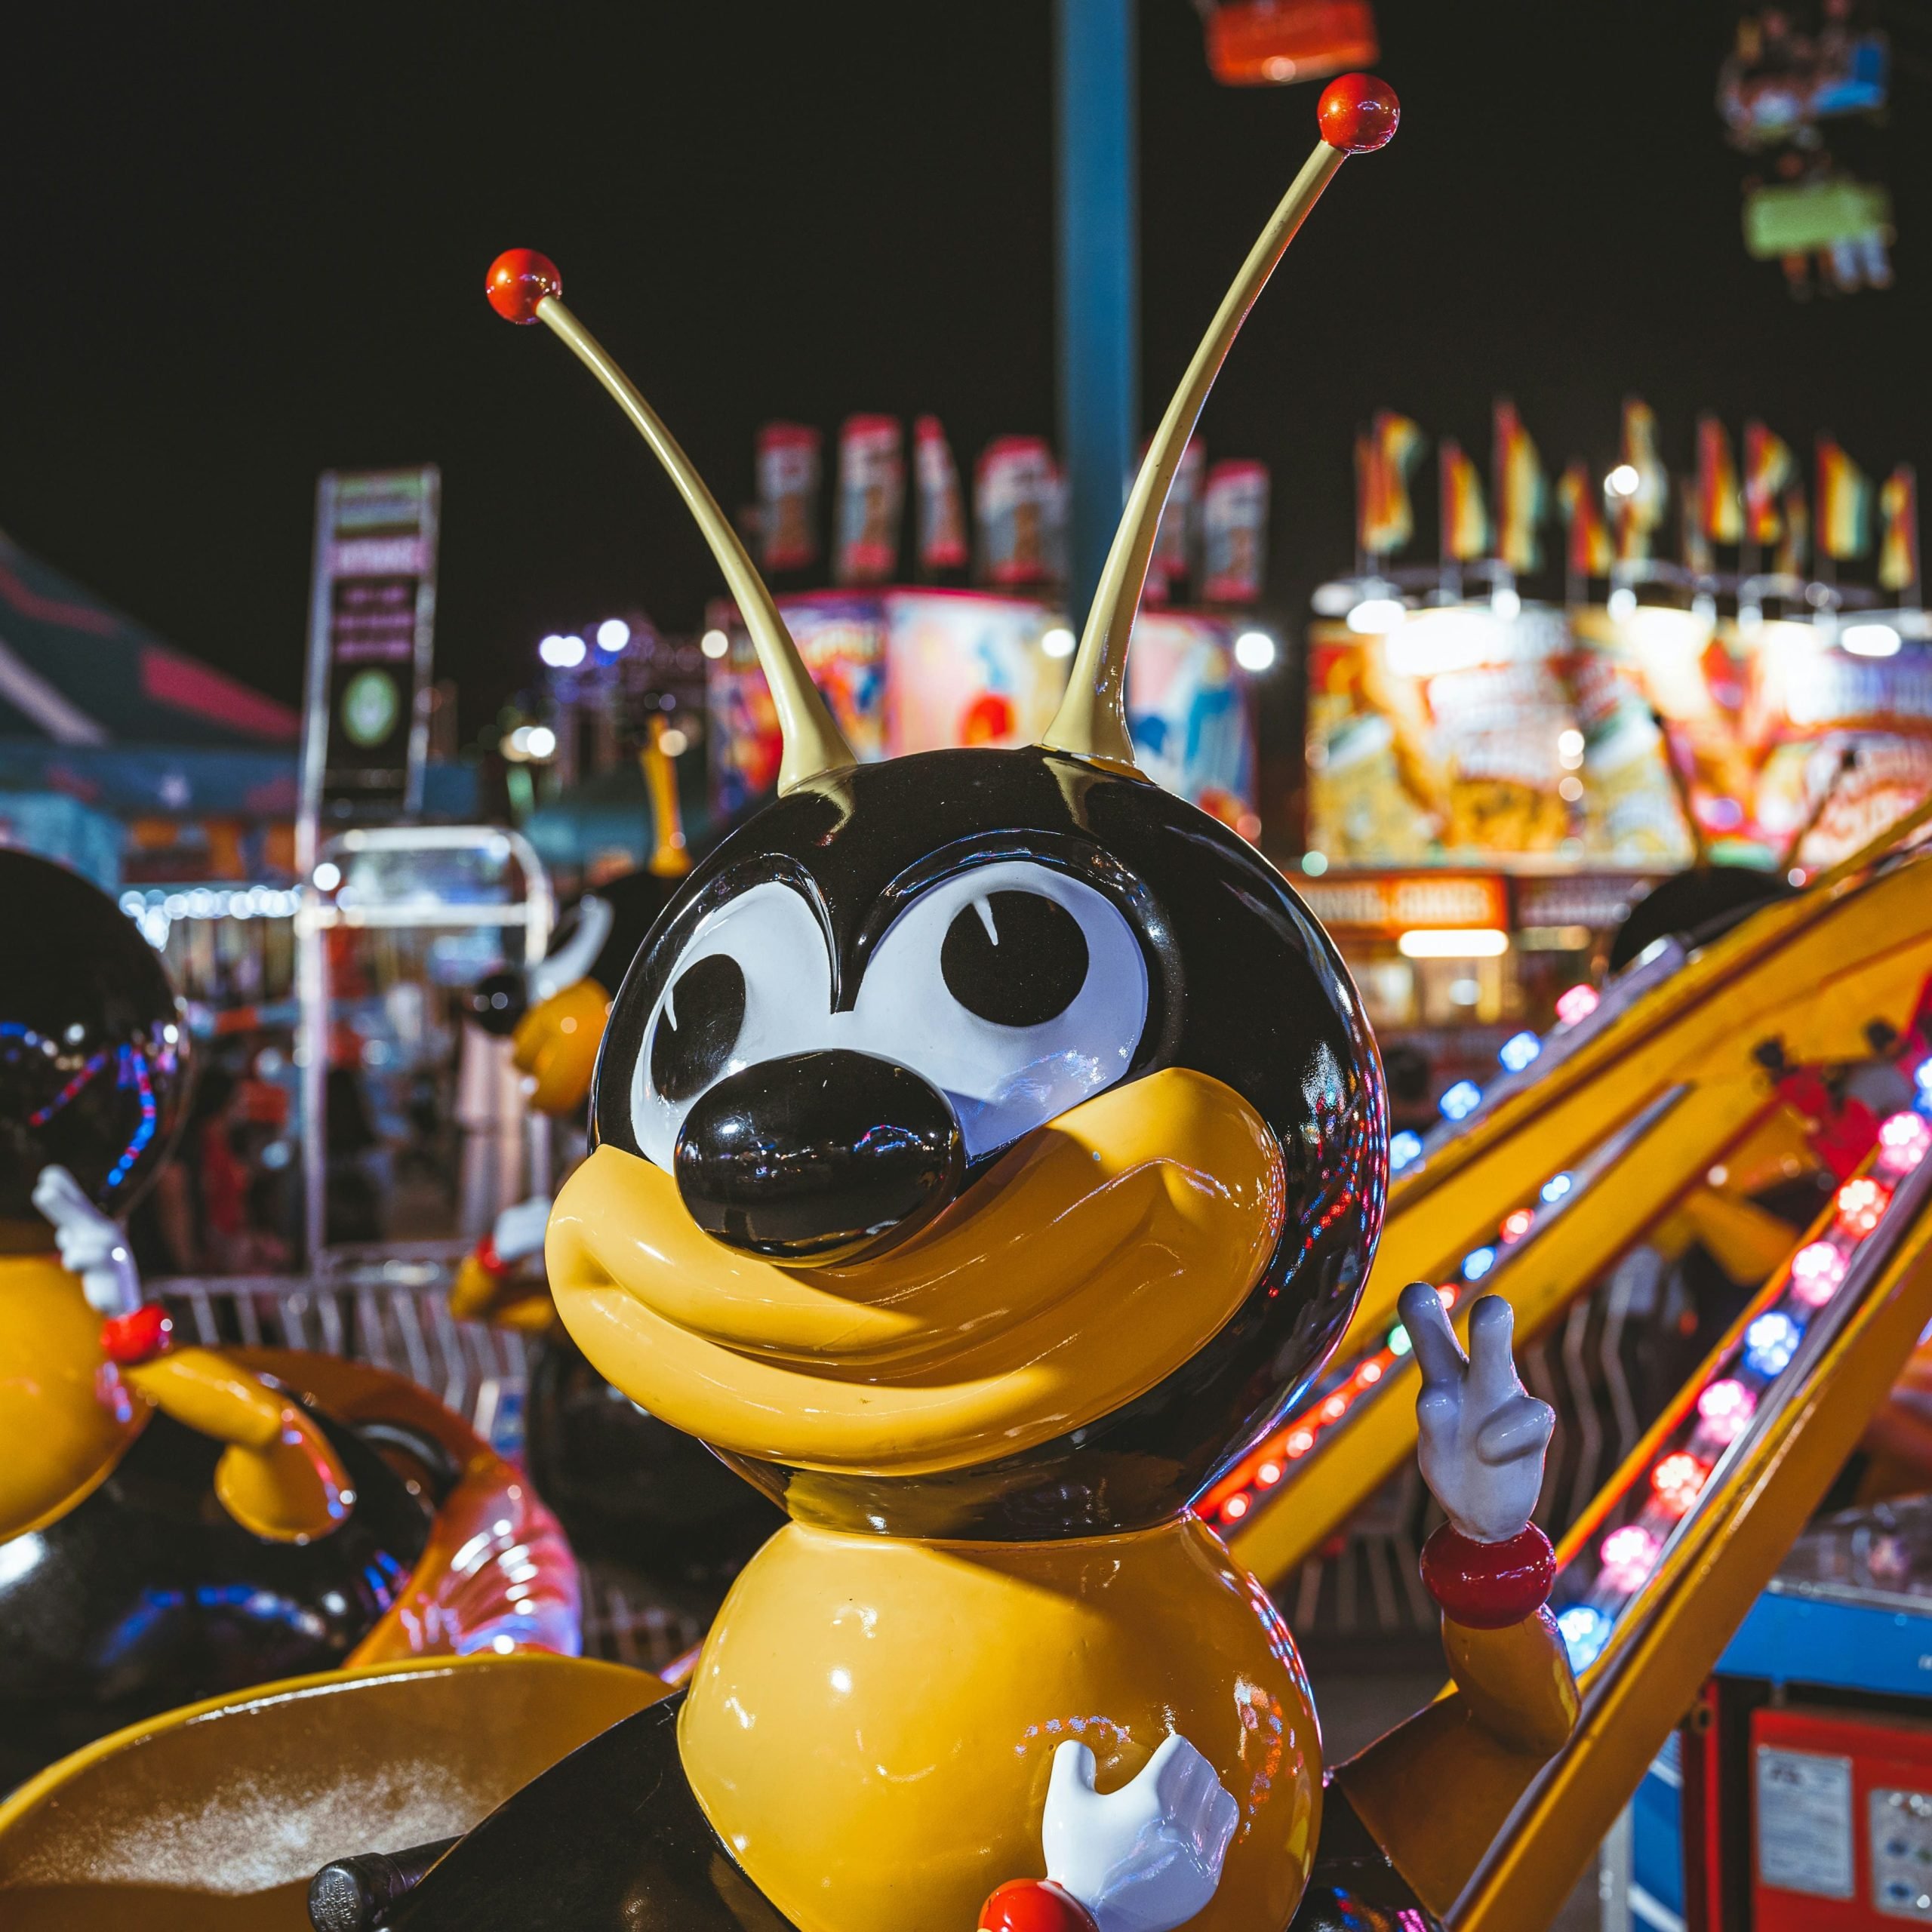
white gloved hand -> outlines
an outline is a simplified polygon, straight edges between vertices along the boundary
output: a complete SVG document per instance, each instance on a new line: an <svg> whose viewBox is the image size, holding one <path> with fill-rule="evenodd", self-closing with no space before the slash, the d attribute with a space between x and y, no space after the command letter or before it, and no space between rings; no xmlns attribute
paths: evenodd
<svg viewBox="0 0 1932 1932"><path fill-rule="evenodd" d="M33 1204L53 1226L63 1266L81 1277L84 1294L91 1306L105 1317L131 1312L141 1304L140 1275L120 1224L96 1207L65 1167L51 1164L41 1170L32 1192Z"/></svg>
<svg viewBox="0 0 1932 1932"><path fill-rule="evenodd" d="M538 1194L500 1211L493 1228L491 1239L498 1260L506 1264L513 1264L542 1250L552 1204L550 1198Z"/></svg>
<svg viewBox="0 0 1932 1932"><path fill-rule="evenodd" d="M1475 1540L1492 1543L1508 1540L1528 1526L1540 1491L1546 1451L1555 1425L1552 1407L1527 1394L1518 1377L1511 1349L1514 1312L1503 1297L1488 1294L1476 1302L1469 1318L1470 1354L1466 1358L1435 1287L1417 1281L1403 1290L1398 1304L1424 1384L1417 1401L1418 1459L1425 1481L1458 1532Z"/></svg>
<svg viewBox="0 0 1932 1932"><path fill-rule="evenodd" d="M1169 1932L1199 1913L1214 1895L1240 1813L1236 1801L1220 1784L1211 1765L1186 1738L1171 1734L1133 1780L1104 1795L1094 1790L1095 1758L1087 1745L1069 1740L1055 1751L1042 1832L1049 1880L1079 1900L1102 1932Z"/></svg>

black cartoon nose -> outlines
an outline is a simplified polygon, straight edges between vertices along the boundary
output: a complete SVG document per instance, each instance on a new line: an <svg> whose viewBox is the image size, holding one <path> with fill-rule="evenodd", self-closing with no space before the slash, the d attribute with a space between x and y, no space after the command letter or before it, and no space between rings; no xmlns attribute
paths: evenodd
<svg viewBox="0 0 1932 1932"><path fill-rule="evenodd" d="M717 1083L689 1110L675 1149L675 1176L689 1213L704 1231L729 1246L774 1259L830 1263L873 1252L912 1232L952 1198L964 1167L961 1133L946 1100L917 1073L897 1063L850 1051L821 1051L758 1063Z"/></svg>

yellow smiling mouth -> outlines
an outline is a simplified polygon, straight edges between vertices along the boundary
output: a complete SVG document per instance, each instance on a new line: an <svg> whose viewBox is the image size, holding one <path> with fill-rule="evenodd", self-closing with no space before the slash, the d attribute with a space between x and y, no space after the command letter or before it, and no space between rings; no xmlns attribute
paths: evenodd
<svg viewBox="0 0 1932 1932"><path fill-rule="evenodd" d="M715 1243L693 1223L669 1174L609 1145L598 1149L564 1188L551 1219L545 1258L561 1318L591 1361L641 1405L721 1450L799 1466L879 1474L923 1474L1020 1452L1106 1414L1155 1385L1209 1340L1245 1299L1278 1241L1284 1209L1284 1174L1277 1143L1252 1107L1222 1081L1174 1068L1097 1097L1025 1137L918 1236L873 1262L817 1269L781 1266Z"/></svg>

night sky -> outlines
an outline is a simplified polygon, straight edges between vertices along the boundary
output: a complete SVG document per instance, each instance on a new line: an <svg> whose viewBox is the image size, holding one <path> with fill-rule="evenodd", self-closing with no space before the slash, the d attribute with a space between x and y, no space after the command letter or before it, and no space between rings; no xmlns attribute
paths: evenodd
<svg viewBox="0 0 1932 1932"><path fill-rule="evenodd" d="M1045 0L669 5L41 8L11 19L1 142L12 275L0 331L0 528L175 641L285 700L297 697L316 472L435 460L446 479L438 674L460 681L468 734L531 674L540 634L638 605L668 628L694 626L717 580L700 541L632 432L548 332L509 328L484 303L483 272L503 247L539 247L561 265L568 298L651 396L729 508L750 497L754 429L779 415L835 429L854 410L939 414L964 466L996 432L1054 432L1050 8ZM1919 372L1932 324L1932 193L1922 63L1902 75L1882 154L1898 205L1896 289L1799 307L1740 245L1737 158L1722 145L1712 97L1735 10L1704 0L1378 0L1386 75L1404 103L1395 145L1348 166L1247 325L1204 419L1210 454L1262 456L1275 470L1272 614L1298 629L1313 584L1351 562L1349 437L1371 410L1392 405L1486 459L1491 396L1512 393L1552 472L1573 453L1610 463L1624 393L1652 402L1673 469L1690 466L1694 411L1763 414L1798 448L1829 427L1876 476L1898 457L1932 456L1932 392ZM1218 88L1187 0L1141 0L1143 411L1151 423L1254 232L1312 144L1315 88ZM1890 23L1907 60L1932 46L1932 20L1913 11Z"/></svg>

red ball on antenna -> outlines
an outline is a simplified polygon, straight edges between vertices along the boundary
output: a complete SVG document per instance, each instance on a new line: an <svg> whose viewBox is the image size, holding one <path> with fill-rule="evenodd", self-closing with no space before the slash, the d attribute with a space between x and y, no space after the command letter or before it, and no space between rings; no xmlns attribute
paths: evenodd
<svg viewBox="0 0 1932 1932"><path fill-rule="evenodd" d="M561 277L554 263L541 254L529 249L513 249L500 254L491 266L486 280L486 295L499 315L515 324L526 325L536 321L537 306L543 298L561 297Z"/></svg>
<svg viewBox="0 0 1932 1932"><path fill-rule="evenodd" d="M1320 137L1327 144L1350 152L1367 152L1385 146L1395 134L1399 119L1400 103L1388 83L1367 74L1355 73L1338 77L1324 91L1317 108Z"/></svg>

